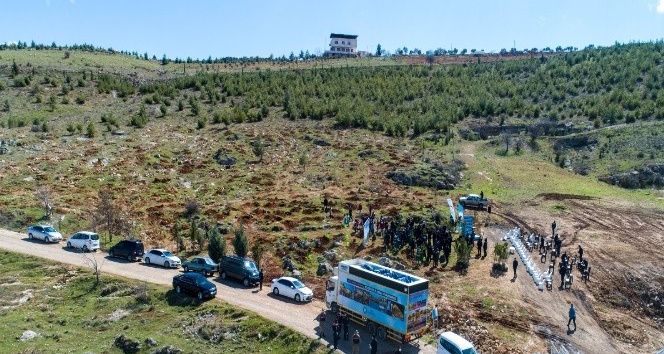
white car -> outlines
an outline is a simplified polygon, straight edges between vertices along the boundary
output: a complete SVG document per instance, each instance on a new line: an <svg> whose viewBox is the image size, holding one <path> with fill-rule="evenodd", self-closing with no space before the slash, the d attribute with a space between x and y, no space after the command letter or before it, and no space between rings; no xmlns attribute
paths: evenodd
<svg viewBox="0 0 664 354"><path fill-rule="evenodd" d="M143 259L144 263L148 264L152 264L161 265L167 268L178 268L181 264L181 260L166 249L151 249L144 253Z"/></svg>
<svg viewBox="0 0 664 354"><path fill-rule="evenodd" d="M47 225L36 225L29 227L27 231L29 239L36 239L41 240L45 242L52 242L56 243L62 241L62 236L56 229L51 226Z"/></svg>
<svg viewBox="0 0 664 354"><path fill-rule="evenodd" d="M313 298L313 294L312 290L307 287L301 282L297 279L292 277L283 277L272 280L272 291L274 295L281 295L289 298L293 298L296 302L305 301L311 301Z"/></svg>
<svg viewBox="0 0 664 354"><path fill-rule="evenodd" d="M458 353L465 354L478 354L478 353L472 344L468 341L462 337L455 333L449 331L441 334L438 339L437 350L436 354L454 354Z"/></svg>
<svg viewBox="0 0 664 354"><path fill-rule="evenodd" d="M81 249L86 252L91 251L97 251L100 247L100 239L98 234L93 232L85 231L81 231L74 234L68 239L66 244L68 248L74 248Z"/></svg>

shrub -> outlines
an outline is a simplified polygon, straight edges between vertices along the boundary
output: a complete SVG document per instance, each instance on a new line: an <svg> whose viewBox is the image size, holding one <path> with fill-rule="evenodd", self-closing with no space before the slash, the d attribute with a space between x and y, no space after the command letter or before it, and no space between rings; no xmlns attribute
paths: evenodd
<svg viewBox="0 0 664 354"><path fill-rule="evenodd" d="M198 214L200 211L200 207L198 202L194 199L188 199L185 203L185 216L187 217L191 217Z"/></svg>
<svg viewBox="0 0 664 354"><path fill-rule="evenodd" d="M461 269L464 269L468 267L470 258L470 248L467 242L462 238L458 238L455 246L455 250L457 257L457 261L456 266Z"/></svg>
<svg viewBox="0 0 664 354"><path fill-rule="evenodd" d="M211 259L215 261L216 263L220 263L221 259L226 253L226 241L221 237L218 228L213 228L210 232L210 238L208 246L208 253Z"/></svg>
<svg viewBox="0 0 664 354"><path fill-rule="evenodd" d="M205 128L207 121L205 118L199 118L197 122L197 129L200 129L198 130Z"/></svg>
<svg viewBox="0 0 664 354"><path fill-rule="evenodd" d="M96 129L93 123L91 121L87 126L86 130L88 139L89 138L94 138L96 135Z"/></svg>
<svg viewBox="0 0 664 354"><path fill-rule="evenodd" d="M240 257L245 257L248 253L249 249L248 248L248 242L247 238L245 234L244 228L241 224L240 228L236 229L234 233L233 244L236 256L237 255Z"/></svg>

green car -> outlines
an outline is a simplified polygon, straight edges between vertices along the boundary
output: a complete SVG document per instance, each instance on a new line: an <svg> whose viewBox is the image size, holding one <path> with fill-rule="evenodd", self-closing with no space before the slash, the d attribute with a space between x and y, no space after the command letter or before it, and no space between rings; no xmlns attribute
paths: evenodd
<svg viewBox="0 0 664 354"><path fill-rule="evenodd" d="M195 271L201 272L203 274L211 276L219 270L219 265L214 262L211 258L207 257L195 257L191 259L182 263L182 265L184 272Z"/></svg>

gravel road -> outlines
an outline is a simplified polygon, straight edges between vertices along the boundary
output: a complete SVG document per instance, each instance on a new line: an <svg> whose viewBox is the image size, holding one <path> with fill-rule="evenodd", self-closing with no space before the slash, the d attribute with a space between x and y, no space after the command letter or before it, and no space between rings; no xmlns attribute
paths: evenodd
<svg viewBox="0 0 664 354"><path fill-rule="evenodd" d="M72 265L89 268L86 257L95 257L101 265L102 273L106 273L153 283L171 286L172 277L182 269L167 269L157 266L111 258L104 252L98 252L86 254L68 249L64 246L66 241L56 244L46 244L40 241L35 241L28 239L26 234L0 229L0 248L14 252L26 254ZM263 290L259 292L257 288L246 289L238 282L220 279L215 276L212 281L219 284L217 298L228 303L257 313L266 318L291 328L311 338L318 338L318 323L316 319L320 309L325 307L324 303L317 301L310 303L296 303L291 300L280 297L275 297L271 292L269 286L264 286ZM421 341L415 341L402 347L403 353L435 353L436 348ZM356 329L360 330L362 341L362 353L369 353L370 335L360 327L351 323L351 333ZM398 347L394 342L380 342L379 347L379 353L393 353ZM327 321L326 338L320 339L325 345L329 345L326 339L331 340L331 321ZM350 342L341 340L339 350L345 353L350 353Z"/></svg>

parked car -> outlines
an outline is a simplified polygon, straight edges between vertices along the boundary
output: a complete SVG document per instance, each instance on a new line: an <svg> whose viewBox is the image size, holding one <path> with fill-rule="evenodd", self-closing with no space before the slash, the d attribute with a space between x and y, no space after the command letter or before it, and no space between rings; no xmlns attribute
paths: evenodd
<svg viewBox="0 0 664 354"><path fill-rule="evenodd" d="M35 225L29 227L27 231L29 239L36 239L41 240L45 242L52 242L56 243L62 241L62 236L54 227L47 225Z"/></svg>
<svg viewBox="0 0 664 354"><path fill-rule="evenodd" d="M301 282L297 279L292 277L283 277L272 280L272 291L275 296L281 295L293 299L298 302L303 301L311 301L313 298L313 294L312 290L307 287Z"/></svg>
<svg viewBox="0 0 664 354"><path fill-rule="evenodd" d="M174 276L172 283L173 283L173 287L177 293L186 292L196 295L199 300L206 298L213 298L216 296L217 290L216 286L202 275L197 273L185 273Z"/></svg>
<svg viewBox="0 0 664 354"><path fill-rule="evenodd" d="M118 257L127 258L127 260L131 261L142 258L144 254L144 247L143 243L139 240L123 240L112 246L109 250L109 257Z"/></svg>
<svg viewBox="0 0 664 354"><path fill-rule="evenodd" d="M455 333L449 331L441 334L438 339L437 350L437 354L478 354L472 343Z"/></svg>
<svg viewBox="0 0 664 354"><path fill-rule="evenodd" d="M201 273L212 276L215 272L219 270L219 265L212 260L211 258L207 257L195 257L191 259L182 263L183 268L184 272L195 271L201 272Z"/></svg>
<svg viewBox="0 0 664 354"><path fill-rule="evenodd" d="M259 282L259 273L254 261L248 258L243 258L236 255L223 256L220 265L220 275L222 279L226 279L229 277L237 279L242 281L244 286L248 287Z"/></svg>
<svg viewBox="0 0 664 354"><path fill-rule="evenodd" d="M68 239L66 244L68 248L76 248L81 249L86 252L91 251L97 251L100 247L99 236L97 233L86 231L81 231L74 234Z"/></svg>
<svg viewBox="0 0 664 354"><path fill-rule="evenodd" d="M167 268L176 268L180 266L181 262L180 258L174 255L165 249L153 249L146 252L143 257L143 261L147 264L152 264L161 265Z"/></svg>
<svg viewBox="0 0 664 354"><path fill-rule="evenodd" d="M489 205L489 200L486 198L482 198L478 195L474 194L470 194L462 198L461 196L459 199L459 204L460 204L465 207L478 207L483 209L485 207Z"/></svg>

